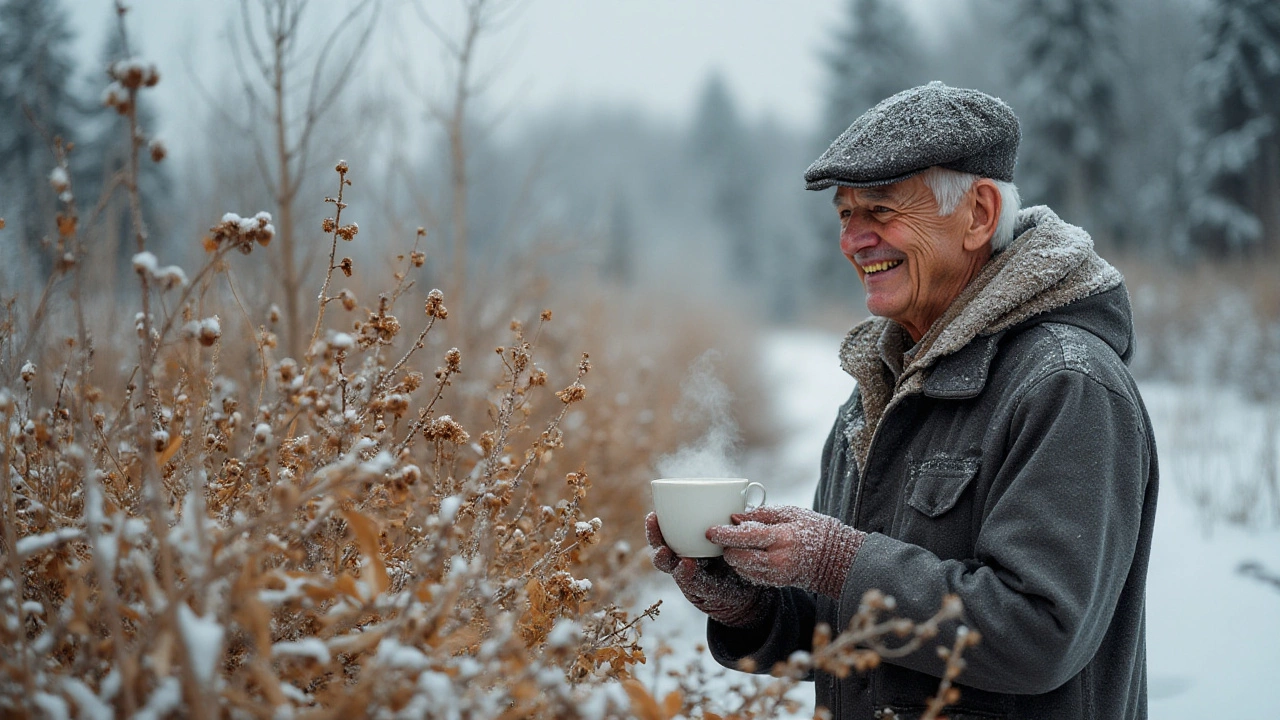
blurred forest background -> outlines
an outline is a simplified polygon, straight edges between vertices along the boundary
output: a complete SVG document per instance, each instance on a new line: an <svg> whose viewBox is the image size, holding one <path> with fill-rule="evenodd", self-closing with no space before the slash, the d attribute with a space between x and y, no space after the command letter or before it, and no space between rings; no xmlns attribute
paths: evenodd
<svg viewBox="0 0 1280 720"><path fill-rule="evenodd" d="M658 615L641 528L656 460L724 436L735 473L767 480L771 501L806 503L828 417L849 389L835 359L840 335L865 315L858 279L839 251L830 195L803 190L802 171L858 115L889 94L936 79L1005 98L1023 122L1017 180L1025 205L1044 204L1091 233L1103 255L1125 272L1139 328L1134 365L1159 438L1162 512L1150 584L1151 695L1205 717L1227 697L1272 709L1280 492L1280 2L1264 0L834 0L811 2L638 0L0 0L0 445L1 564L0 715L74 706L81 716L237 708L266 718L310 706L365 713L414 703L463 716L613 717L661 701L693 718L722 694L693 670L667 695L655 663L648 687L629 673L647 660L638 629ZM702 662L700 614L678 599L671 662ZM760 687L728 693L759 718L787 709ZM521 53L530 46L561 50L561 74ZM585 62L606 84L572 86ZM480 664L461 651L486 646Z"/></svg>
<svg viewBox="0 0 1280 720"><path fill-rule="evenodd" d="M362 204L357 264L385 264L412 245L415 227L426 227L427 281L448 291L455 305L482 301L496 287L533 294L552 286L583 303L596 291L618 298L675 300L662 308L717 305L752 322L850 324L862 313L858 284L838 253L827 195L802 191L802 169L859 113L895 91L935 79L1006 98L1022 119L1024 136L1016 178L1026 205L1043 203L1092 233L1099 249L1129 276L1144 337L1136 367L1148 376L1225 380L1258 397L1280 394L1280 6L1267 0L963 0L912 13L887 0L847 0L815 53L825 69L818 114L803 126L745 112L727 77L711 71L687 120L679 121L612 101L524 113L519 99L494 93L492 77L519 56L494 38L539 12L537 2L349 0L321 5L298 0L226 2L213 51L161 69L166 82L192 85L202 101L179 108L139 107L141 131L162 139L178 119L201 130L173 152L178 161L144 163L139 180L149 248L167 262L189 262L201 255L198 238L227 211L272 213L279 238L244 286L251 308L281 307L285 351L299 352L302 302L322 278L320 221L331 163L345 157L360 180L351 201ZM127 55L108 3L85 0L1 0L0 5L0 216L6 220L0 281L19 304L56 266L57 191L49 183L54 135L75 143L70 162L93 268L90 292L103 298L102 311L130 318L137 293L121 286L135 249L125 189L108 181L129 155L122 116L103 104L106 63ZM152 38L141 35L128 52L146 59ZM75 27L99 27L100 38L75 38ZM83 12L103 22L72 23ZM96 58L76 50L97 45ZM169 152L159 139L152 155Z"/></svg>

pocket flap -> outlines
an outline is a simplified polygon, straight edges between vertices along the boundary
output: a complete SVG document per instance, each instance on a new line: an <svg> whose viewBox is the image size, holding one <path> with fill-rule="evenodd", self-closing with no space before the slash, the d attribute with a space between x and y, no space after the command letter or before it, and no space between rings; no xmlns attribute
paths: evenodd
<svg viewBox="0 0 1280 720"><path fill-rule="evenodd" d="M979 467L979 459L975 457L934 456L912 466L912 491L907 502L913 508L930 517L937 517L953 508L967 485L977 474Z"/></svg>

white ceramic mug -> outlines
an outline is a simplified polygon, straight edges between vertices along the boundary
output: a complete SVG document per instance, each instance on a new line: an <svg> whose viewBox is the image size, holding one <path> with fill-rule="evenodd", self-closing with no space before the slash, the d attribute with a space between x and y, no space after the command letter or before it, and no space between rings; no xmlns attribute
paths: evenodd
<svg viewBox="0 0 1280 720"><path fill-rule="evenodd" d="M724 549L706 539L705 533L712 526L730 524L730 515L748 510L748 496L752 489L759 489L759 500L752 507L758 507L765 503L766 491L762 484L739 478L665 478L651 481L654 507L662 534L666 542L680 557L701 558L720 557Z"/></svg>

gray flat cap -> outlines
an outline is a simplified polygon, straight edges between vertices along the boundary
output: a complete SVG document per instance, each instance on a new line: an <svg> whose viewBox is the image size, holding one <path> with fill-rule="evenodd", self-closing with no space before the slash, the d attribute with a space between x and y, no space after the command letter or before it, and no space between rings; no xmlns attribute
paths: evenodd
<svg viewBox="0 0 1280 720"><path fill-rule="evenodd" d="M938 81L900 92L882 101L855 120L805 172L806 187L810 190L822 190L833 186L866 187L890 184L906 179L934 165L1001 181L1012 181L1020 132L1018 119L1009 106L999 99L975 90L953 88Z"/></svg>

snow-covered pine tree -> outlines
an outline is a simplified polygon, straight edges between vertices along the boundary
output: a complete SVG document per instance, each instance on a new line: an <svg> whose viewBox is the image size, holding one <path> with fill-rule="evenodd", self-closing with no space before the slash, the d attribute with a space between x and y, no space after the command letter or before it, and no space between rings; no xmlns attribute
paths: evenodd
<svg viewBox="0 0 1280 720"><path fill-rule="evenodd" d="M760 240L758 229L759 160L750 140L749 133L723 76L714 72L706 81L697 105L690 137L690 155L701 164L709 194L710 214L725 237L729 268L733 279L750 283L760 278L762 267Z"/></svg>
<svg viewBox="0 0 1280 720"><path fill-rule="evenodd" d="M848 0L845 5L843 21L834 34L831 45L821 55L825 68L824 118L821 144L823 149L865 111L884 98L922 82L918 76L920 44L914 30L899 3L882 0Z"/></svg>
<svg viewBox="0 0 1280 720"><path fill-rule="evenodd" d="M1017 94L1016 105L1023 131L1018 178L1019 185L1028 204L1046 203L1068 222L1086 227L1096 238L1116 240L1121 208L1113 197L1109 158L1118 141L1115 76L1122 71L1116 27L1117 15L1115 0L1026 0L1017 4L1012 12L1009 30L1017 54L1010 66Z"/></svg>
<svg viewBox="0 0 1280 720"><path fill-rule="evenodd" d="M50 266L41 240L53 231L57 207L49 176L55 165L51 141L56 136L72 141L74 102L69 91L74 68L70 45L73 37L60 2L56 0L0 0L0 217L4 217L10 233L18 238L47 271Z"/></svg>
<svg viewBox="0 0 1280 720"><path fill-rule="evenodd" d="M1280 5L1272 0L1214 0L1206 15L1203 59L1192 72L1200 103L1201 132L1193 176L1199 182L1190 207L1194 243L1205 252L1216 255L1237 254L1262 248L1280 249Z"/></svg>
<svg viewBox="0 0 1280 720"><path fill-rule="evenodd" d="M1127 0L1120 6L1122 49L1126 72L1116 75L1117 111L1123 128L1120 141L1109 155L1112 187L1128 209L1121 219L1126 250L1149 257L1170 256L1186 257L1190 249L1187 230L1188 198L1184 158L1192 155L1183 151L1194 127L1195 105L1188 101L1188 79L1197 58L1186 49L1196 47L1201 35L1198 0Z"/></svg>
<svg viewBox="0 0 1280 720"><path fill-rule="evenodd" d="M898 92L927 81L921 74L921 41L900 3L884 0L846 0L841 21L832 35L830 45L820 54L825 69L823 112L811 155L815 158L860 115L878 102ZM819 247L813 271L817 286L823 293L845 295L847 288L857 285L847 265L831 260L839 257L836 247L837 225L827 192L809 201L812 234Z"/></svg>

